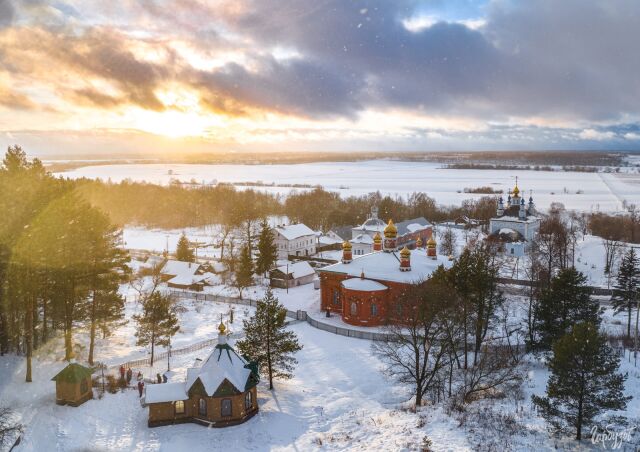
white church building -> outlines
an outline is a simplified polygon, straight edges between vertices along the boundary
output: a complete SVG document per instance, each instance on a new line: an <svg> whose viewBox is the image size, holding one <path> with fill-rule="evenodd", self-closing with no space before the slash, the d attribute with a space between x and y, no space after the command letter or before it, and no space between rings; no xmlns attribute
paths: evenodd
<svg viewBox="0 0 640 452"><path fill-rule="evenodd" d="M502 197L499 197L496 216L490 220L490 239L502 242L504 246L504 250L506 254L518 257L523 256L529 251L532 243L536 238L539 230L541 219L536 215L536 211L532 196L530 196L527 203L521 195L521 191L518 186L516 178L516 184L512 192L508 194L506 205Z"/></svg>

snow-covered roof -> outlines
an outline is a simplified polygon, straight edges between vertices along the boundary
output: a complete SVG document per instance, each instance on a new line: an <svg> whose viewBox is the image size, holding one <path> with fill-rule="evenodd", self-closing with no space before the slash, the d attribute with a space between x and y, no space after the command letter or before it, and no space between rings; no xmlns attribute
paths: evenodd
<svg viewBox="0 0 640 452"><path fill-rule="evenodd" d="M398 236L402 236L408 233L416 232L427 229L431 227L431 223L423 217L419 217L417 218L411 219L400 222L395 225L398 231Z"/></svg>
<svg viewBox="0 0 640 452"><path fill-rule="evenodd" d="M240 392L244 392L249 378L251 375L251 369L247 367L247 362L224 340L215 347L213 351L201 366L190 371L189 376L193 383L199 379L202 383L207 394L211 396L216 392L222 382L226 379Z"/></svg>
<svg viewBox="0 0 640 452"><path fill-rule="evenodd" d="M168 260L162 269L161 274L176 276L179 275L194 275L199 269L200 265L196 263L174 260Z"/></svg>
<svg viewBox="0 0 640 452"><path fill-rule="evenodd" d="M426 280L429 276L438 266L442 265L446 268L451 267L452 263L448 258L440 255L435 259L428 257L424 248L411 251L411 270L404 272L399 269L400 262L398 253L381 251L354 257L353 261L349 264L339 263L327 266L318 271L345 274L355 277L359 277L363 271L366 278L384 281L390 281L408 283L413 283Z"/></svg>
<svg viewBox="0 0 640 452"><path fill-rule="evenodd" d="M206 274L202 275L179 274L173 278L168 281L168 283L179 285L189 285L199 283L206 279ZM210 276L214 274L209 273Z"/></svg>
<svg viewBox="0 0 640 452"><path fill-rule="evenodd" d="M146 386L145 395L145 403L154 403L171 402L179 400L186 400L189 398L186 392L184 382L178 382L174 383L150 384Z"/></svg>
<svg viewBox="0 0 640 452"><path fill-rule="evenodd" d="M360 234L353 239L349 242L356 244L372 244L374 243L373 239L370 235L366 234Z"/></svg>
<svg viewBox="0 0 640 452"><path fill-rule="evenodd" d="M383 232L385 227L386 227L386 223L382 220L378 218L369 218L361 225L353 228L354 230L369 231Z"/></svg>
<svg viewBox="0 0 640 452"><path fill-rule="evenodd" d="M293 240L301 237L310 235L315 236L315 232L311 229L305 225L300 223L301 224L295 224L283 226L278 226L274 229L285 238L288 240Z"/></svg>
<svg viewBox="0 0 640 452"><path fill-rule="evenodd" d="M342 286L346 289L362 291L375 291L386 290L388 287L376 281L360 278L351 278L341 282Z"/></svg>
<svg viewBox="0 0 640 452"><path fill-rule="evenodd" d="M342 240L328 235L323 235L318 238L318 240L320 244L329 245L337 244L342 242Z"/></svg>
<svg viewBox="0 0 640 452"><path fill-rule="evenodd" d="M301 262L290 263L287 268L287 265L278 267L277 270L283 273L283 274L287 274L287 270L292 275L294 279L305 277L315 273L315 271L307 261L299 261Z"/></svg>

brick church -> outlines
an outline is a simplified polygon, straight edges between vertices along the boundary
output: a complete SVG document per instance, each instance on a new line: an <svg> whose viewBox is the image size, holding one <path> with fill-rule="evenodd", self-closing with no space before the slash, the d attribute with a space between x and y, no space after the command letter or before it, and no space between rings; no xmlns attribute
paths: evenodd
<svg viewBox="0 0 640 452"><path fill-rule="evenodd" d="M343 242L343 254L341 262L319 269L321 289L321 310L340 314L345 323L360 326L377 326L386 324L393 316L394 302L406 286L426 280L435 269L442 265L448 269L453 263L447 258L436 254L436 243L432 236L426 243L426 249L422 247L422 240L418 239L415 250L409 250L405 245L399 252L397 244L397 229L391 219L384 229L384 240L378 232L374 237L374 252L353 258L351 242Z"/></svg>

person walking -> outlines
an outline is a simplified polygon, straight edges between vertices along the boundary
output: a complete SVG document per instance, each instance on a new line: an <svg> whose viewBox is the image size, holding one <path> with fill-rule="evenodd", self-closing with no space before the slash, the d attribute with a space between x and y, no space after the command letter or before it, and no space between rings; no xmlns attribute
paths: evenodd
<svg viewBox="0 0 640 452"><path fill-rule="evenodd" d="M139 396L141 398L143 394L144 384L144 382L140 380L137 385L138 386Z"/></svg>
<svg viewBox="0 0 640 452"><path fill-rule="evenodd" d="M126 376L127 384L130 384L132 379L132 371L130 367L127 369Z"/></svg>
<svg viewBox="0 0 640 452"><path fill-rule="evenodd" d="M120 371L120 376L121 380L124 380L125 378L125 369L124 365L121 365L119 369Z"/></svg>

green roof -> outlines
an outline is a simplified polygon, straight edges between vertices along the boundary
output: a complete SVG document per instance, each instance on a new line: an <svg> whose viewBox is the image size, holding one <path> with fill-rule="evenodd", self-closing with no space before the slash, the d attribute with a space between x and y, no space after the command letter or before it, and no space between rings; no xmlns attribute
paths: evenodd
<svg viewBox="0 0 640 452"><path fill-rule="evenodd" d="M78 383L85 379L93 374L93 370L91 369L76 363L71 363L51 379L54 381L60 380L69 383Z"/></svg>

